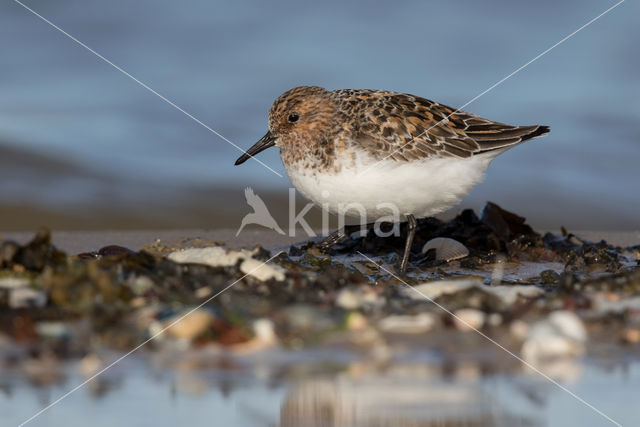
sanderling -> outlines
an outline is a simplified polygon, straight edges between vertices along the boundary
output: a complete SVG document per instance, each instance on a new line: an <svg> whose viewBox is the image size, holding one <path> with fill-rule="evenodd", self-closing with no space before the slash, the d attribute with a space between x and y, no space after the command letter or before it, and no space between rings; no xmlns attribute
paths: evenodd
<svg viewBox="0 0 640 427"><path fill-rule="evenodd" d="M269 112L268 132L236 161L236 166L271 146L279 146L282 161L292 183L302 195L333 213L347 215L357 212L345 211L345 207L355 203L366 212L367 220L389 215L388 204L395 206L408 223L408 234L399 273L405 275L415 232L416 219L440 213L455 205L481 180L492 159L517 144L550 132L546 125L514 126L488 120L414 95L378 90L363 90L347 89L330 91L314 86L303 86L289 90L276 99ZM329 244L341 240L343 233L326 238Z"/></svg>

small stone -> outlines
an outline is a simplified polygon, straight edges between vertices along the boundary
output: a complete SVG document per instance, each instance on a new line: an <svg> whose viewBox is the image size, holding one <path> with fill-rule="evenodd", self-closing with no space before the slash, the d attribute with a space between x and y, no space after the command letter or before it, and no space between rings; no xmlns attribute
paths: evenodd
<svg viewBox="0 0 640 427"><path fill-rule="evenodd" d="M522 341L526 338L529 330L529 325L521 320L516 320L511 323L509 327L509 331L517 340Z"/></svg>
<svg viewBox="0 0 640 427"><path fill-rule="evenodd" d="M360 294L353 290L349 289L342 289L338 294L336 298L336 305L341 308L348 310L353 310L359 308L362 304L362 298Z"/></svg>
<svg viewBox="0 0 640 427"><path fill-rule="evenodd" d="M198 309L192 312L186 311L171 317L164 322L165 327L168 327L166 333L175 338L188 340L192 340L207 331L211 325L215 317L208 311L203 309Z"/></svg>
<svg viewBox="0 0 640 427"><path fill-rule="evenodd" d="M514 304L519 297L530 298L534 298L544 293L544 290L538 287L531 285L499 285L497 286L484 287L482 289L494 294L503 300L506 304L510 305Z"/></svg>
<svg viewBox="0 0 640 427"><path fill-rule="evenodd" d="M368 322L365 316L358 312L352 312L347 315L346 321L346 329L351 331L358 330L362 330L368 328Z"/></svg>
<svg viewBox="0 0 640 427"><path fill-rule="evenodd" d="M94 353L90 353L81 359L78 367L80 372L86 377L90 377L94 375L103 367L104 363L100 357Z"/></svg>
<svg viewBox="0 0 640 427"><path fill-rule="evenodd" d="M20 277L2 277L0 280L0 288L9 289L21 288L29 286L30 282L28 279Z"/></svg>
<svg viewBox="0 0 640 427"><path fill-rule="evenodd" d="M629 344L636 344L640 343L640 329L630 328L623 331L623 341Z"/></svg>
<svg viewBox="0 0 640 427"><path fill-rule="evenodd" d="M207 286L203 286L195 290L194 295L198 298L205 298L209 296L213 293L213 289L211 287Z"/></svg>
<svg viewBox="0 0 640 427"><path fill-rule="evenodd" d="M487 318L487 323L491 326L496 327L502 324L502 315L498 313L491 313Z"/></svg>
<svg viewBox="0 0 640 427"><path fill-rule="evenodd" d="M555 284L559 282L560 276L558 273L553 270L545 270L540 273L540 279L542 284Z"/></svg>
<svg viewBox="0 0 640 427"><path fill-rule="evenodd" d="M418 334L427 332L435 326L436 320L432 314L426 313L422 313L415 315L393 315L381 319L378 325L382 331L389 333Z"/></svg>
<svg viewBox="0 0 640 427"><path fill-rule="evenodd" d="M575 313L561 310L551 313L546 319L536 322L530 329L527 334L521 350L524 359L528 362L534 363L556 358L573 357L580 355L584 352L585 343L587 339L587 333L582 321Z"/></svg>
<svg viewBox="0 0 640 427"><path fill-rule="evenodd" d="M12 289L9 295L9 307L14 309L21 308L35 307L40 308L46 306L47 298L44 292L25 287Z"/></svg>
<svg viewBox="0 0 640 427"><path fill-rule="evenodd" d="M16 242L10 241L4 241L0 243L0 266L4 263L10 263L18 252L20 247Z"/></svg>
<svg viewBox="0 0 640 427"><path fill-rule="evenodd" d="M264 318L260 318L253 322L253 329L255 338L266 344L272 344L277 342L277 336L275 332L275 327L273 322L269 319Z"/></svg>
<svg viewBox="0 0 640 427"><path fill-rule="evenodd" d="M36 331L40 337L52 339L61 339L70 337L71 333L68 325L62 322L55 322L38 322L35 326Z"/></svg>
<svg viewBox="0 0 640 427"><path fill-rule="evenodd" d="M484 286L481 280L473 278L474 279L446 280L436 281L423 283L410 288L403 288L402 291L405 295L415 300L424 300L425 298L429 300L434 300L442 295L451 294L476 286Z"/></svg>
<svg viewBox="0 0 640 427"><path fill-rule="evenodd" d="M154 287L154 283L149 277L145 276L137 276L131 284L131 288L136 295L141 295L152 289Z"/></svg>
<svg viewBox="0 0 640 427"><path fill-rule="evenodd" d="M289 256L295 257L302 256L304 255L305 251L298 247L294 245L291 245L289 251Z"/></svg>
<svg viewBox="0 0 640 427"><path fill-rule="evenodd" d="M476 330L480 329L483 325L486 317L485 313L479 310L468 308L464 309L461 309L454 312L454 324L458 330L465 332Z"/></svg>

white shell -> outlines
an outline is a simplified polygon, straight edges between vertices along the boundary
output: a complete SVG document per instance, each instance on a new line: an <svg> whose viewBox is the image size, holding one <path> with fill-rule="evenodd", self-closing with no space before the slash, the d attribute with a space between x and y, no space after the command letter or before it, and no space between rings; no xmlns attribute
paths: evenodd
<svg viewBox="0 0 640 427"><path fill-rule="evenodd" d="M422 254L424 254L431 249L435 249L435 258L439 261L448 261L463 258L469 255L469 251L462 243L450 238L439 237L432 239L425 244L422 250Z"/></svg>

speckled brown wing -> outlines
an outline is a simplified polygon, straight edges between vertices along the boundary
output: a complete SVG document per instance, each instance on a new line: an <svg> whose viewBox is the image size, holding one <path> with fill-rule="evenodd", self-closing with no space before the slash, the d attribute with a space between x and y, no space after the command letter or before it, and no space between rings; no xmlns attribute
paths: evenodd
<svg viewBox="0 0 640 427"><path fill-rule="evenodd" d="M546 134L550 129L545 126L513 126L484 119L466 112L456 112L453 108L422 98L406 94L369 90L345 90L336 92L340 101L340 111L344 112L346 117L358 117L357 126L350 128L351 135L350 139L368 151L377 159L389 158L398 161L407 161L432 157L454 157L465 158L481 153L505 149L532 138Z"/></svg>

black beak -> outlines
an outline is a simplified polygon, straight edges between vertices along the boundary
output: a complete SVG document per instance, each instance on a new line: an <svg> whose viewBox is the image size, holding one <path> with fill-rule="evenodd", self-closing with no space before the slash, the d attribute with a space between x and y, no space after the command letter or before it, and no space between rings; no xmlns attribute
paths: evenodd
<svg viewBox="0 0 640 427"><path fill-rule="evenodd" d="M263 137L236 160L235 165L239 165L243 163L250 158L256 155L266 149L275 145L275 139L269 131Z"/></svg>

